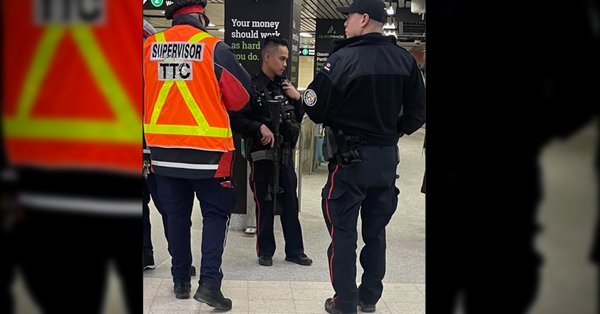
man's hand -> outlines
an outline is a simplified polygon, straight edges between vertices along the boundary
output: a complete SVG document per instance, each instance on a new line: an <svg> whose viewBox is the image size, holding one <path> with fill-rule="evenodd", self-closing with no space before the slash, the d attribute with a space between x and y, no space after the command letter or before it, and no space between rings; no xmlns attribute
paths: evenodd
<svg viewBox="0 0 600 314"><path fill-rule="evenodd" d="M263 145L267 145L270 143L272 148L274 145L274 136L273 134L267 126L263 124L260 128L260 132L262 136L261 138L261 142Z"/></svg>
<svg viewBox="0 0 600 314"><path fill-rule="evenodd" d="M285 80L282 84L282 85L285 95L295 100L299 100L301 96L300 94L294 87L290 82L286 81Z"/></svg>

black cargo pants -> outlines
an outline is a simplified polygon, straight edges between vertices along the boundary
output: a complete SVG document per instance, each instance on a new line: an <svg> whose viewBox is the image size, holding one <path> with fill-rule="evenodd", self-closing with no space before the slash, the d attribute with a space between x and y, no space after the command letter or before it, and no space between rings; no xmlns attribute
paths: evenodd
<svg viewBox="0 0 600 314"><path fill-rule="evenodd" d="M362 161L349 167L343 167L330 160L328 180L322 192L322 205L323 213L332 241L328 250L330 276L335 293L334 300L335 307L346 313L356 312L359 301L369 304L375 304L381 298L383 287L382 281L385 273L385 260L386 240L385 229L396 209L399 191L395 186L396 169L399 162L398 146L386 146L364 145L359 150ZM355 281L356 273L357 223L360 211L362 222L362 234L365 245L360 254L360 261L364 271L361 284L357 289Z"/></svg>

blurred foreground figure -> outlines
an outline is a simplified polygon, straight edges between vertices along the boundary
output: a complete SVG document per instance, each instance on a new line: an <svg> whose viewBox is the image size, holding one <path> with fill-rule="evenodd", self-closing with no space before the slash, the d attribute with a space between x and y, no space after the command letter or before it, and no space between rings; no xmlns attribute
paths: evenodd
<svg viewBox="0 0 600 314"><path fill-rule="evenodd" d="M141 210L139 187L141 167L141 79L142 68L139 45L139 27L140 3L107 0L103 1L37 1L6 1L2 2L3 34L3 127L8 161L17 171L19 213L13 236L14 255L31 295L43 313L63 313L69 311L100 313L103 307L108 262L112 261L120 276L129 313L142 313L141 297L142 285L139 276L139 242Z"/></svg>
<svg viewBox="0 0 600 314"><path fill-rule="evenodd" d="M528 314L538 295L543 258L536 250L535 241L541 229L537 221L537 211L543 196L539 156L551 140L568 138L588 122L598 104L598 52L593 44L598 21L585 1L572 1L565 5L557 1L523 2L516 9L467 0L432 3L428 3L428 16L444 27L445 32L452 34L472 24L486 30L486 34L470 43L476 45L478 52L468 56L461 51L451 49L428 59L436 73L434 81L443 82L443 102L428 103L430 109L455 128L441 135L430 134L430 149L428 169L430 182L428 189L427 220L428 230L443 228L446 232L432 232L427 234L427 299L436 314L453 313L460 298L465 314L488 313ZM526 62L520 54L498 46L497 39L525 28L531 36L528 41ZM566 36L578 43L577 63L571 62L569 53L556 47L556 39ZM438 42L440 46L450 45L453 39L447 37ZM461 134L461 130L473 130L478 138ZM519 25L504 22L508 20L520 20ZM569 30L562 27L560 23L569 23ZM500 22L505 26L501 29L496 27Z"/></svg>

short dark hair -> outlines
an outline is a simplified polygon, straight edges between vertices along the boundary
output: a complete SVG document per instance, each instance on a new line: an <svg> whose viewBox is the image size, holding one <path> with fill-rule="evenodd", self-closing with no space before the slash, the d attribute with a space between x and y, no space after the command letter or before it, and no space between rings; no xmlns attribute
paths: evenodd
<svg viewBox="0 0 600 314"><path fill-rule="evenodd" d="M261 51L261 55L264 56L265 53L268 48L275 46L283 46L287 48L288 48L289 42L285 38L273 36L269 36L264 40Z"/></svg>

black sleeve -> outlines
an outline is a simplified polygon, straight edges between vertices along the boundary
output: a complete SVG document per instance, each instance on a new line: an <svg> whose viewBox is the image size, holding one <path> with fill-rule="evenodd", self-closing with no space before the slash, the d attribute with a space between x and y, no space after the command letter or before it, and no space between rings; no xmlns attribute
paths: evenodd
<svg viewBox="0 0 600 314"><path fill-rule="evenodd" d="M300 99L297 100L293 100L293 104L295 108L295 112L297 119L298 122L301 123L303 119L305 112L302 102L302 93Z"/></svg>
<svg viewBox="0 0 600 314"><path fill-rule="evenodd" d="M403 110L402 115L398 118L397 127L398 131L403 134L410 135L419 129L426 121L425 109L426 105L426 99L424 79L415 61L413 61L413 68L411 72L411 76L406 79L404 86Z"/></svg>
<svg viewBox="0 0 600 314"><path fill-rule="evenodd" d="M252 119L252 109L256 102L256 97L252 91L250 94L250 101L240 110L236 112L232 111L229 111L230 121L233 132L237 133L244 136L251 136L259 133L262 124Z"/></svg>
<svg viewBox="0 0 600 314"><path fill-rule="evenodd" d="M318 124L321 123L329 124L329 114L338 104L341 98L341 93L334 84L330 76L325 71L321 70L310 84L304 94L303 98L304 102L303 107L305 109L306 113L313 122Z"/></svg>

